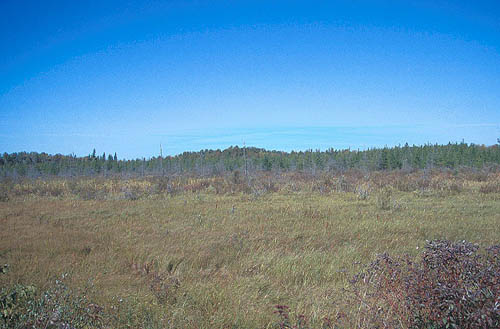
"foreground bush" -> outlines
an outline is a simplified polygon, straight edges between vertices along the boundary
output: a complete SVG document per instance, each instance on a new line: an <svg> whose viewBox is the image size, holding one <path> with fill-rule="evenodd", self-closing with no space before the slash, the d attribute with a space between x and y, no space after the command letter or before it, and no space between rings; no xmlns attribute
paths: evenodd
<svg viewBox="0 0 500 329"><path fill-rule="evenodd" d="M410 256L392 257L385 253L381 255L364 270L353 278L350 283L350 289L346 289L346 295L335 302L344 312L338 312L335 319L323 319L322 328L389 328L434 329L457 328L463 329L484 328L500 328L500 246L494 246L480 250L478 246L465 241L457 243L437 240L428 242L422 254L414 260ZM277 305L274 312L279 317L276 328L305 329L311 327L304 315L292 315L288 306Z"/></svg>
<svg viewBox="0 0 500 329"><path fill-rule="evenodd" d="M349 300L358 306L355 327L363 328L500 328L500 246L494 246L481 251L477 245L466 242L454 243L439 240L428 242L422 255L415 260L408 257L393 258L386 254L380 255L366 270L359 274L352 280L349 292Z"/></svg>
<svg viewBox="0 0 500 329"><path fill-rule="evenodd" d="M0 328L4 329L29 328L62 328L66 329L79 328L101 328L103 325L102 313L103 309L99 306L90 302L84 294L76 294L67 287L61 281L57 280L54 287L44 292L40 292L33 286L17 285L7 288L0 289Z"/></svg>

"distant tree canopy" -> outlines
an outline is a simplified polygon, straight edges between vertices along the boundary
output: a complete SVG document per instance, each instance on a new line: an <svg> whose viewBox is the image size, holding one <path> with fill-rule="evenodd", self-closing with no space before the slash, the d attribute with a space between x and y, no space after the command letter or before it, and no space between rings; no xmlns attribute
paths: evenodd
<svg viewBox="0 0 500 329"><path fill-rule="evenodd" d="M325 151L314 150L285 152L267 150L253 147L241 148L236 146L221 150L204 150L197 152L185 152L176 156L154 157L148 159L118 160L116 153L97 155L95 148L89 156L79 157L73 155L49 154L32 152L4 153L0 160L0 177L28 177L33 178L49 176L138 175L162 175L183 174L216 175L237 170L250 172L263 171L302 171L314 173L333 170L358 169L371 171L376 170L443 168L500 166L500 139L499 144L488 146L463 143L450 143L446 145L429 144L419 146L411 145L368 149L363 151L346 149L342 150L329 149Z"/></svg>

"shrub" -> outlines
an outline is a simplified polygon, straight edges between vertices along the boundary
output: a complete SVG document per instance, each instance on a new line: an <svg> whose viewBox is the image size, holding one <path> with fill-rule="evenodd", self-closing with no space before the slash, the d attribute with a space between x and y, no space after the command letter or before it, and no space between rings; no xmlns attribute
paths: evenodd
<svg viewBox="0 0 500 329"><path fill-rule="evenodd" d="M336 184L335 184L337 192L349 192L353 190L353 188L352 184L348 181L344 175L342 175L336 180Z"/></svg>
<svg viewBox="0 0 500 329"><path fill-rule="evenodd" d="M370 188L368 185L364 184L356 187L356 194L359 200L367 200L370 194Z"/></svg>
<svg viewBox="0 0 500 329"><path fill-rule="evenodd" d="M96 200L100 198L100 194L97 185L89 181L83 181L79 182L73 182L67 186L70 189L71 193L86 201L91 200Z"/></svg>
<svg viewBox="0 0 500 329"><path fill-rule="evenodd" d="M285 305L275 305L275 309L274 313L278 316L278 323L273 327L281 329L306 329L311 328L308 319L302 314L294 315L296 314L290 314L290 308ZM328 318L324 318L323 323L321 327L323 329L331 329L335 328L332 323Z"/></svg>
<svg viewBox="0 0 500 329"><path fill-rule="evenodd" d="M394 187L398 190L404 192L410 192L414 191L418 189L418 183L416 179L408 175L402 175L397 179L396 179L394 183Z"/></svg>
<svg viewBox="0 0 500 329"><path fill-rule="evenodd" d="M155 186L156 193L161 194L165 194L163 193L169 194L173 194L179 191L175 190L174 189L174 185L173 183L168 176L164 176L166 177L160 177L153 183L157 184Z"/></svg>
<svg viewBox="0 0 500 329"><path fill-rule="evenodd" d="M7 202L9 199L8 193L6 191L2 190L0 190L0 202Z"/></svg>
<svg viewBox="0 0 500 329"><path fill-rule="evenodd" d="M500 328L500 246L494 246L481 251L478 246L467 242L452 243L447 241L436 240L428 242L422 256L413 261L409 256L393 258L386 254L382 254L369 266L352 280L347 299L359 311L355 317L356 327L363 328L432 328L436 329L453 328Z"/></svg>
<svg viewBox="0 0 500 329"><path fill-rule="evenodd" d="M122 190L123 195L124 199L129 200L138 200L141 196L140 191L138 188L134 187L127 187Z"/></svg>
<svg viewBox="0 0 500 329"><path fill-rule="evenodd" d="M318 192L322 194L326 194L330 192L332 189L336 187L336 182L333 177L328 175L324 175L319 179L313 179L312 184L312 191Z"/></svg>
<svg viewBox="0 0 500 329"><path fill-rule="evenodd" d="M75 180L77 179L68 179L66 182L66 186L71 193L75 195L77 195L79 191L78 188L78 182Z"/></svg>
<svg viewBox="0 0 500 329"><path fill-rule="evenodd" d="M389 210L391 207L391 201L392 193L391 189L387 188L385 188L381 190L377 196L376 200L378 208L382 209L383 210Z"/></svg>
<svg viewBox="0 0 500 329"><path fill-rule="evenodd" d="M0 292L0 313L2 321L1 324L1 328L14 328L19 327L15 324L23 321L30 306L34 306L36 288L32 286L15 285L9 289L2 288Z"/></svg>
<svg viewBox="0 0 500 329"><path fill-rule="evenodd" d="M8 288L2 288L0 291L0 328L4 329L39 328L101 328L103 325L103 309L99 306L91 302L87 299L86 294L76 294L64 285L62 281L57 280L54 287L42 293L38 293L37 289L33 286L15 285Z"/></svg>
<svg viewBox="0 0 500 329"><path fill-rule="evenodd" d="M492 181L485 184L481 185L479 192L486 194L493 193L500 193L500 182L496 181Z"/></svg>
<svg viewBox="0 0 500 329"><path fill-rule="evenodd" d="M182 260L180 261L173 261L169 262L165 271L159 271L157 265L154 261L146 262L142 264L132 262L131 267L134 273L147 279L151 291L160 304L175 303L177 296L177 292L180 286L180 282L177 277L173 275L173 273Z"/></svg>
<svg viewBox="0 0 500 329"><path fill-rule="evenodd" d="M457 194L463 191L464 187L462 182L458 180L454 179L452 179L445 177L437 176L431 179L431 185L432 190L438 191L442 193L449 194Z"/></svg>
<svg viewBox="0 0 500 329"><path fill-rule="evenodd" d="M59 197L64 195L64 186L60 184L56 181L52 181L48 180L49 181L41 181L43 182L37 181L35 184L34 189L34 193L40 196L44 196Z"/></svg>

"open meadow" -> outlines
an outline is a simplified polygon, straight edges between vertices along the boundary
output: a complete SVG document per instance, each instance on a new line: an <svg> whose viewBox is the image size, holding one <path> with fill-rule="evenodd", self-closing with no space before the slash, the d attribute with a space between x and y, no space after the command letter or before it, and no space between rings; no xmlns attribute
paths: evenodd
<svg viewBox="0 0 500 329"><path fill-rule="evenodd" d="M352 277L381 253L387 252L391 255L419 255L427 240L442 239L453 241L465 240L485 246L498 244L500 233L500 176L496 173L475 176L446 173L373 173L368 176L325 176L313 179L300 177L258 177L250 189L241 177L174 179L99 179L31 181L4 183L4 202L0 202L0 264L7 264L0 275L0 285L6 289L34 286L33 294L51 290L57 303L84 304L81 311L97 327L122 328L262 328L285 327L279 313L285 307L291 322L307 322L310 327L333 326L333 321L347 327L361 327L358 304L346 302L343 289L348 288ZM12 304L8 316L16 317L16 309ZM65 312L71 317L75 310L70 307Z"/></svg>

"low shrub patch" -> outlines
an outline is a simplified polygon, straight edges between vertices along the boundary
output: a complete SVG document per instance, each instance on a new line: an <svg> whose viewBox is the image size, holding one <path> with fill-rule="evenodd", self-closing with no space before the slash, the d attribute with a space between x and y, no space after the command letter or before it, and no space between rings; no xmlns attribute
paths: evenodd
<svg viewBox="0 0 500 329"><path fill-rule="evenodd" d="M348 300L357 305L356 328L432 328L438 329L451 328L500 328L500 246L489 247L482 250L476 245L466 242L452 243L448 241L437 240L428 242L422 254L416 260L409 257L392 257L387 254L382 254L361 273L355 276L348 292Z"/></svg>
<svg viewBox="0 0 500 329"><path fill-rule="evenodd" d="M103 308L89 301L85 294L77 294L70 290L62 281L57 280L54 287L44 292L40 292L33 286L20 285L18 284L11 287L5 287L0 290L0 328L4 329L39 328L103 328Z"/></svg>

